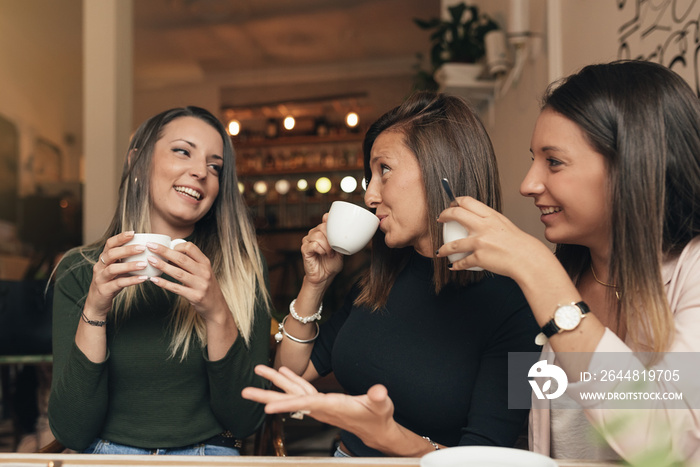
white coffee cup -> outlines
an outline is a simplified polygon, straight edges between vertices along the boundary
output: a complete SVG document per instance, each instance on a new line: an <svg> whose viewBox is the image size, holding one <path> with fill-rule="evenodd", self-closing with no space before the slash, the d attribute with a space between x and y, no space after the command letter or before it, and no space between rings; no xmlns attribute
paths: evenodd
<svg viewBox="0 0 700 467"><path fill-rule="evenodd" d="M366 246L376 232L380 222L378 217L366 209L352 203L341 201L336 201L332 203L327 220L327 236L330 246L336 251L345 255L351 255L356 253Z"/></svg>
<svg viewBox="0 0 700 467"><path fill-rule="evenodd" d="M454 241L468 237L468 232L465 227L456 221L448 221L443 224L443 238L445 244ZM451 264L470 255L472 253L466 252L462 252L449 255L447 256ZM483 271L483 268L477 266L466 269L472 271Z"/></svg>
<svg viewBox="0 0 700 467"><path fill-rule="evenodd" d="M187 242L183 239L173 239L166 235L146 233L136 233L132 240L124 245L146 245L146 243L155 243L173 249L176 245ZM163 258L146 248L143 252L124 259L124 262L137 262L142 261L147 263L146 268L130 272L129 274L141 276L156 277L161 275L162 271L148 263L148 257L154 256L162 260Z"/></svg>

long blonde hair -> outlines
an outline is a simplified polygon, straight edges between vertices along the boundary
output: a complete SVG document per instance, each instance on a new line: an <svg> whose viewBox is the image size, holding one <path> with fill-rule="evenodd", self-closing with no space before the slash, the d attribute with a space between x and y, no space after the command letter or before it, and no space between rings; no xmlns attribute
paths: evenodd
<svg viewBox="0 0 700 467"><path fill-rule="evenodd" d="M152 169L152 157L155 144L161 136L163 128L175 119L188 116L198 118L215 128L222 138L224 163L219 176L219 193L208 213L196 224L191 240L210 259L213 271L240 333L248 346L252 335L255 307L262 305L269 314L271 302L265 282L265 270L252 223L245 203L238 189L238 182L235 170L235 153L227 133L220 121L207 110L192 106L165 111L149 119L140 126L132 138L124 165L119 192L118 206L109 227L101 239L80 249L86 261L94 264L96 255L88 253L103 249L107 239L124 231L150 232L150 176ZM179 354L183 360L190 349L192 338L196 334L202 346L206 345L206 334L203 320L186 299L178 297L175 311L172 320L171 358ZM112 311L115 320L125 318L135 302L145 297L143 285L123 289L115 299Z"/></svg>

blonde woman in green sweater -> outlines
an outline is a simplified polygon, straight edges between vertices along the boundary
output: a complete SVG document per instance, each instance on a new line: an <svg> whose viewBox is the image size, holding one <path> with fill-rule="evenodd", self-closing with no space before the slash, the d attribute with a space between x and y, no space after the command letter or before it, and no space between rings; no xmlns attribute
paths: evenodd
<svg viewBox="0 0 700 467"><path fill-rule="evenodd" d="M67 447L86 453L127 454L238 455L239 440L254 432L265 417L260 406L239 397L242 387L266 385L252 370L256 364L267 363L270 322L266 270L244 202L238 190L232 144L222 124L210 112L193 106L165 111L144 122L133 136L124 165L117 210L104 236L95 243L70 251L57 268L54 305L54 373L49 409L50 426L57 439ZM136 232L150 232L187 240L172 249L157 244L127 245ZM164 275L150 278L138 273L147 263L121 261L147 248L162 257L150 263Z"/></svg>

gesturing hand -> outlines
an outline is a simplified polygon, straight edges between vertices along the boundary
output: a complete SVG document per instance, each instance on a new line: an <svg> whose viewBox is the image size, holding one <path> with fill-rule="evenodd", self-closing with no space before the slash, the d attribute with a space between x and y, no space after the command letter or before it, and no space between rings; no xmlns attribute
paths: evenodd
<svg viewBox="0 0 700 467"><path fill-rule="evenodd" d="M398 427L393 418L394 406L384 385L373 385L365 395L353 396L336 393L321 394L308 382L285 367L280 367L279 372L262 364L255 367L255 373L269 380L284 392L248 387L241 392L244 398L265 404L265 413L280 413L301 411L319 421L333 425L356 435L368 446L381 450L386 449L386 443L382 441Z"/></svg>

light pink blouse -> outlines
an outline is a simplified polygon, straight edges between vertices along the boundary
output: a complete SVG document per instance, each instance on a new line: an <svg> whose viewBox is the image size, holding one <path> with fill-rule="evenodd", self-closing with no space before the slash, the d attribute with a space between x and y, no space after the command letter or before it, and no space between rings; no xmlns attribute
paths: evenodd
<svg viewBox="0 0 700 467"><path fill-rule="evenodd" d="M700 369L690 376L686 370L681 379L686 409L670 409L664 400L655 401L652 409L629 409L599 408L605 403L598 401L581 401L578 395L581 391L595 388L595 383L587 382L570 383L567 388L567 394L579 401L587 418L615 451L626 460L631 461L644 452L647 457L650 451L662 452L670 459L689 460L693 465L700 464L700 410L696 409L700 398ZM700 237L696 237L687 245L679 256L665 262L662 267L662 275L675 324L674 340L668 352L698 352L695 358L696 368L700 368ZM550 419L549 400L538 400L534 396L530 414L529 433L530 450L547 455L551 455L550 442ZM631 348L607 328L595 352L621 352L632 353ZM588 370L594 374L605 368L605 360L593 357ZM642 364L635 356L629 355L630 364L637 368L643 368ZM549 360L553 360L552 348L547 343L543 349ZM664 383L664 390L674 390L673 384ZM655 368L666 368L662 360Z"/></svg>

